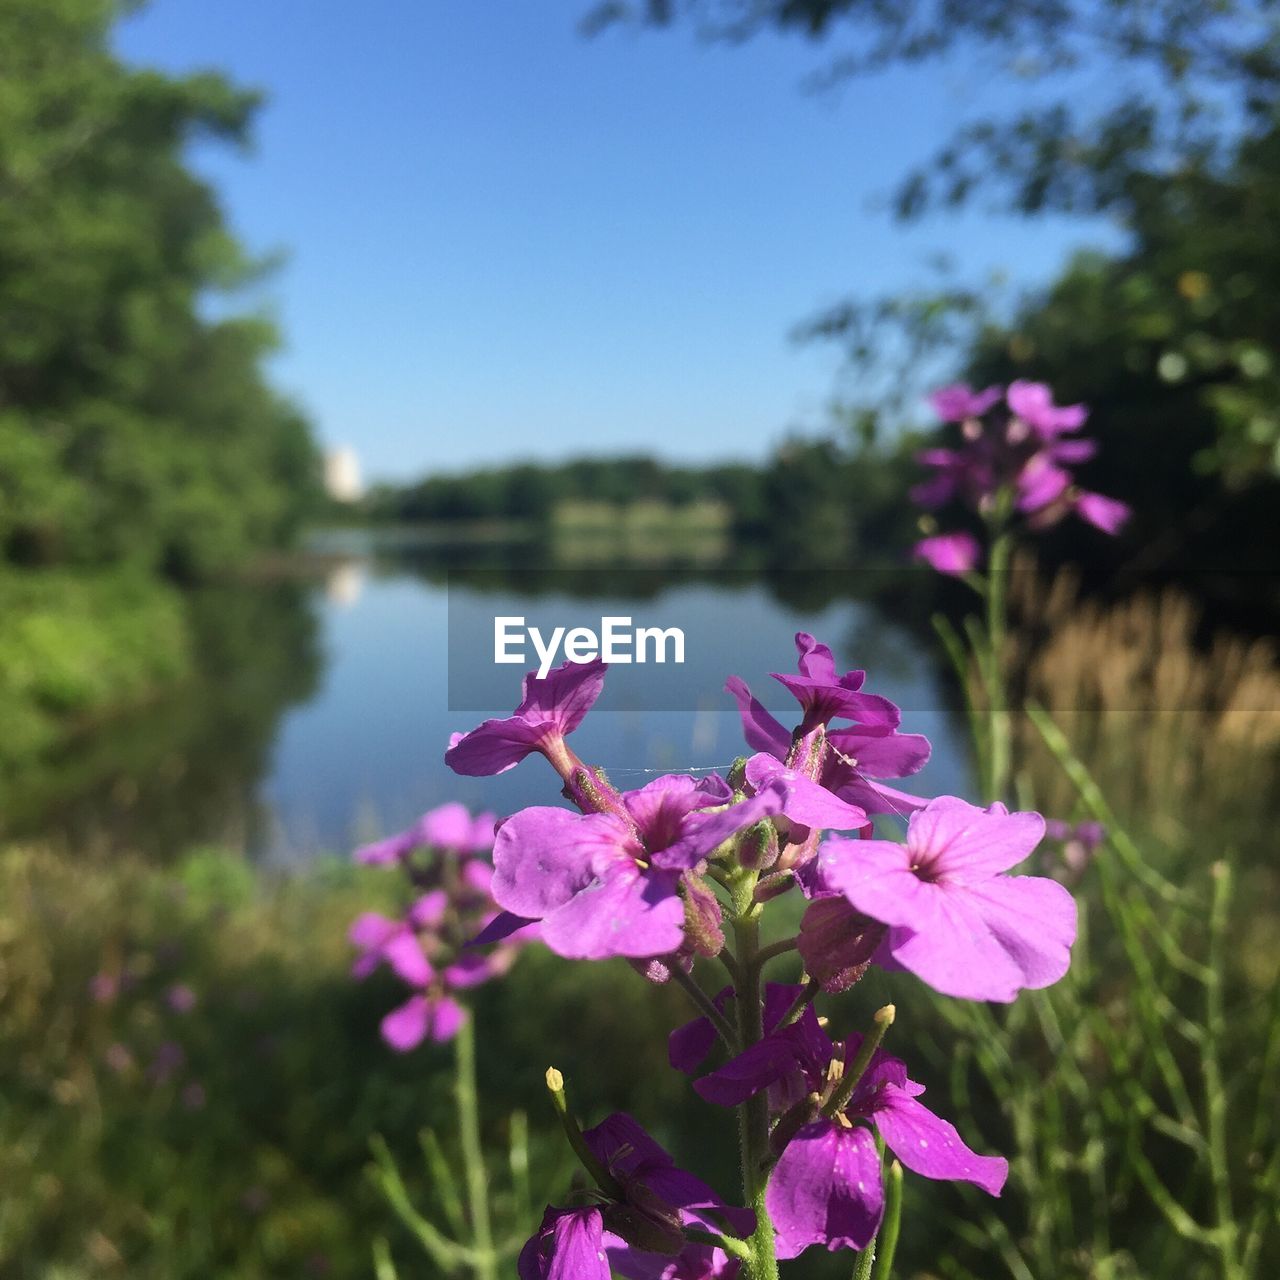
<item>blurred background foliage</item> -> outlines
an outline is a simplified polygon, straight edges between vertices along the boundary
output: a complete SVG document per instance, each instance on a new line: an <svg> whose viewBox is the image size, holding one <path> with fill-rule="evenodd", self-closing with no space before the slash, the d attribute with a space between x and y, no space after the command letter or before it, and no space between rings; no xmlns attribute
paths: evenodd
<svg viewBox="0 0 1280 1280"><path fill-rule="evenodd" d="M1089 405L1103 448L1084 480L1133 504L1137 518L1116 547L1063 527L1019 578L1019 625L1009 656L1023 694L1046 705L1109 802L1114 838L1074 879L1090 925L1074 976L1006 1018L938 1009L921 990L858 989L847 1002L855 1019L891 996L904 1006L892 1047L921 1064L932 1094L979 1148L1013 1152L1020 1191L979 1212L959 1191L912 1187L901 1254L904 1276L1235 1277L1276 1273L1274 1106L1255 1095L1276 1073L1276 661L1268 645L1218 631L1273 632L1278 607L1273 509L1280 494L1280 134L1275 6L1266 0L1024 0L981 4L831 0L666 0L596 7L591 25L639 18L733 41L773 28L825 42L824 86L899 61L930 63L962 49L976 73L1028 86L1027 110L966 124L896 194L907 219L988 196L1024 214L1105 211L1127 234L1122 250L1080 257L1039 294L944 278L888 298L855 297L799 325L798 337L843 344L849 390L824 431L789 437L759 463L680 468L647 457L504 465L376 489L357 507L324 507L316 451L303 418L263 376L276 335L263 315L238 315L236 290L261 276L183 155L194 140L248 145L257 97L212 73L176 78L123 65L109 50L116 0L0 0L0 818L25 836L0 855L0 1271L24 1279L363 1276L372 1239L384 1235L403 1275L431 1274L366 1175L370 1134L383 1133L417 1203L430 1205L417 1131L452 1135L447 1052L392 1057L376 1038L392 985L350 983L344 929L386 886L336 867L285 880L237 859L258 816L255 795L284 710L312 694L324 668L315 615L290 546L316 520L437 529L471 545L416 570L433 581L478 559L519 578L551 557L575 566L583 593L603 592L616 562L751 566L795 608L837 597L846 566L897 562L916 529L904 497L927 426L911 408L926 383L958 369L977 381L1030 375ZM585 1118L624 1107L725 1192L733 1190L731 1119L699 1104L665 1065L665 1033L687 1015L676 992L647 988L624 966L570 966L533 951L477 1001L488 1145L503 1152L513 1112L531 1116L535 1186L550 1197L561 1164L540 1082L553 1054ZM1082 787L1031 720L1019 723L1022 796L1061 818L1090 816ZM947 585L913 576L879 593L884 614L924 629L931 609L958 607ZM843 1259L815 1257L798 1274L847 1274ZM1110 94L1078 93L1080 71L1101 71ZM1235 893L1218 898L1218 861L1229 861ZM177 984L196 995L188 1013L171 1007ZM211 848L186 849L194 818Z"/></svg>

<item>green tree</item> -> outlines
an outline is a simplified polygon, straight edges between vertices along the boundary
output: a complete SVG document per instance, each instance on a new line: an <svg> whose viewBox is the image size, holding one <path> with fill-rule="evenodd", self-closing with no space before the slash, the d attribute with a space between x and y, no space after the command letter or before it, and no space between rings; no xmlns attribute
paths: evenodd
<svg viewBox="0 0 1280 1280"><path fill-rule="evenodd" d="M291 534L317 490L315 452L302 416L267 385L260 364L275 340L271 326L258 318L210 318L209 295L244 284L256 270L229 232L214 193L185 163L185 148L196 138L244 144L258 99L213 73L174 78L125 64L109 49L110 28L128 6L117 0L5 0L0 6L0 561L91 565L128 561L187 580L207 575Z"/></svg>

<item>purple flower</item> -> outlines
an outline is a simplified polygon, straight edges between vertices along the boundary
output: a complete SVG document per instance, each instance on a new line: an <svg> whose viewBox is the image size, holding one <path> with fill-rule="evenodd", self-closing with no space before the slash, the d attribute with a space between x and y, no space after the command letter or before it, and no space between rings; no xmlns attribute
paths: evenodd
<svg viewBox="0 0 1280 1280"><path fill-rule="evenodd" d="M982 550L976 538L964 531L928 537L917 543L913 551L913 557L940 572L954 576L960 576L974 570L982 559Z"/></svg>
<svg viewBox="0 0 1280 1280"><path fill-rule="evenodd" d="M488 776L509 770L532 752L541 752L566 779L577 763L564 738L577 727L602 691L606 664L597 659L584 664L566 662L539 681L534 671L525 674L522 700L510 717L487 720L466 734L453 736L444 760L455 772L469 776Z"/></svg>
<svg viewBox="0 0 1280 1280"><path fill-rule="evenodd" d="M932 469L930 476L911 490L913 501L932 511L958 498L984 517L1003 509L1001 500L1009 500L1031 530L1046 529L1072 512L1109 534L1117 533L1130 513L1125 504L1077 488L1069 468L1090 458L1097 450L1093 440L1069 436L1083 425L1088 413L1084 405L1056 406L1046 384L1016 381L1009 386L1002 406L998 386L976 397L965 387L944 388L933 400L940 417L947 422L961 421L959 448L930 448L917 455L921 464ZM946 533L920 541L913 555L941 572L960 575L973 570L981 560L981 547L968 533Z"/></svg>
<svg viewBox="0 0 1280 1280"><path fill-rule="evenodd" d="M444 912L445 896L442 890L421 897L411 910L408 918L399 921L376 912L362 913L352 924L348 932L348 941L360 952L352 967L352 975L361 980L385 962L404 981L412 985L425 985L432 978L432 969L418 939L418 927L425 927Z"/></svg>
<svg viewBox="0 0 1280 1280"><path fill-rule="evenodd" d="M654 1247L667 1238L677 1251L685 1245L680 1230L688 1225L721 1232L726 1225L731 1233L741 1237L749 1236L757 1223L751 1210L729 1206L712 1188L692 1174L676 1166L670 1154L629 1115L616 1112L582 1135L591 1150L622 1191L622 1199L604 1210L605 1228L641 1250L668 1252Z"/></svg>
<svg viewBox="0 0 1280 1280"><path fill-rule="evenodd" d="M805 761L815 782L829 792L869 814L906 812L924 803L917 798L883 784L879 779L908 777L922 768L930 756L930 745L924 736L896 732L900 714L895 706L889 723L830 729L825 736L825 745L816 758ZM806 744L800 728L790 733L759 702L740 678L733 676L724 687L737 701L746 742L756 751L785 763L801 755ZM765 775L758 757L748 763L748 778L757 782ZM846 825L833 820L825 825L850 829Z"/></svg>
<svg viewBox="0 0 1280 1280"><path fill-rule="evenodd" d="M1006 401L1010 410L1015 417L1025 423L1043 440L1051 441L1061 434L1078 430L1087 419L1088 411L1085 405L1058 406L1054 404L1051 388L1047 384L1015 379L1008 387Z"/></svg>
<svg viewBox="0 0 1280 1280"><path fill-rule="evenodd" d="M1067 870L1073 875L1079 875L1089 864L1106 836L1106 827L1097 821L1085 821L1075 824L1057 819L1047 819L1046 824L1046 838L1061 845L1060 856Z"/></svg>
<svg viewBox="0 0 1280 1280"><path fill-rule="evenodd" d="M875 960L881 966L909 970L943 994L962 998L1008 1002L1022 989L1048 987L1066 972L1076 931L1076 907L1065 887L1044 877L1003 875L1032 852L1046 830L1043 818L1037 813L1009 813L999 803L985 810L954 797L940 797L910 816L905 845L881 840L828 839L819 850L818 871L824 886L842 894L860 914L889 926Z"/></svg>
<svg viewBox="0 0 1280 1280"><path fill-rule="evenodd" d="M96 1003L102 1004L113 1002L119 993L121 984L117 975L105 972L99 972L90 979L88 986L91 999Z"/></svg>
<svg viewBox="0 0 1280 1280"><path fill-rule="evenodd" d="M708 1018L700 1016L670 1032L668 1043L669 1065L685 1074L692 1075L711 1053L717 1041L717 1032ZM773 1032L784 1015L804 989L798 985L767 983L765 990L765 1006L763 1012L763 1028L766 1033ZM734 995L733 987L725 986L713 999L713 1003L719 1012L724 1013Z"/></svg>
<svg viewBox="0 0 1280 1280"><path fill-rule="evenodd" d="M1117 534L1132 514L1131 509L1127 504L1096 493L1081 490L1076 492L1074 499L1074 510L1080 517L1104 532L1113 535Z"/></svg>
<svg viewBox="0 0 1280 1280"><path fill-rule="evenodd" d="M1000 385L993 385L980 392L975 392L966 384L952 384L936 390L928 398L937 416L944 422L960 422L970 418L980 417L999 401L1004 393Z"/></svg>
<svg viewBox="0 0 1280 1280"><path fill-rule="evenodd" d="M171 1011L181 1014L189 1013L194 1009L197 1003L197 997L195 991L186 983L176 983L169 987L165 995L165 1001Z"/></svg>
<svg viewBox="0 0 1280 1280"><path fill-rule="evenodd" d="M631 1280L730 1280L737 1270L721 1249L685 1243L683 1231L688 1225L719 1232L726 1226L741 1237L755 1229L754 1213L731 1207L700 1179L677 1167L669 1154L630 1116L617 1112L582 1136L613 1182L616 1193L599 1207L547 1208L539 1231L522 1249L518 1265L519 1280L608 1280L611 1268Z"/></svg>
<svg viewBox="0 0 1280 1280"><path fill-rule="evenodd" d="M917 453L916 460L922 465L934 468L934 474L909 490L910 497L918 505L928 510L937 510L958 496L974 490L982 492L990 487L986 468L971 450L957 450L942 448L931 448Z"/></svg>
<svg viewBox="0 0 1280 1280"><path fill-rule="evenodd" d="M1070 488L1071 476L1052 459L1047 452L1041 452L1030 458L1016 479L1017 509L1024 513L1034 513L1042 511L1058 501Z"/></svg>
<svg viewBox="0 0 1280 1280"><path fill-rule="evenodd" d="M966 1146L954 1128L917 1100L924 1087L908 1078L904 1062L877 1049L845 1106L829 1117L815 1104L808 1119L783 1147L766 1190L766 1203L777 1234L777 1256L791 1259L814 1243L831 1250L866 1247L878 1229L883 1211L883 1188L875 1132L908 1169L931 1179L969 1181L998 1196L1008 1173L1004 1158L979 1156ZM700 1095L716 1104L734 1106L767 1089L774 1109L790 1108L808 1097L831 1098L839 1073L831 1063L851 1064L863 1039L854 1035L842 1046L830 1041L810 1006L792 1026L774 1032L694 1085Z"/></svg>
<svg viewBox="0 0 1280 1280"><path fill-rule="evenodd" d="M627 1280L733 1280L740 1273L740 1262L720 1248L702 1244L689 1244L673 1257L632 1248L606 1232L606 1250L613 1272Z"/></svg>
<svg viewBox="0 0 1280 1280"><path fill-rule="evenodd" d="M181 1045L173 1041L165 1041L160 1044L147 1071L147 1078L152 1084L163 1085L185 1064L186 1055Z"/></svg>
<svg viewBox="0 0 1280 1280"><path fill-rule="evenodd" d="M397 1052L409 1052L428 1038L437 1043L447 1042L456 1035L467 1015L465 1010L449 995L437 992L418 992L384 1017L380 1024L381 1035L386 1043Z"/></svg>
<svg viewBox="0 0 1280 1280"><path fill-rule="evenodd" d="M519 1256L517 1266L519 1280L610 1280L610 1269L604 1248L602 1215L598 1208L559 1209L547 1207L539 1231L526 1243Z"/></svg>
<svg viewBox="0 0 1280 1280"><path fill-rule="evenodd" d="M353 855L355 861L367 865L386 865L402 862L416 849L423 847L466 854L488 851L493 845L495 820L493 815L486 813L473 818L466 807L456 802L450 802L429 811L405 831L358 848Z"/></svg>
<svg viewBox="0 0 1280 1280"><path fill-rule="evenodd" d="M877 922L869 921L854 910L842 895L833 894L814 898L806 908L797 937L797 949L804 963L805 972L818 982L823 991L834 994L847 989L860 979L872 962L883 939L886 928Z"/></svg>
<svg viewBox="0 0 1280 1280"><path fill-rule="evenodd" d="M684 941L685 906L680 893L681 878L736 832L782 810L787 791L780 784L736 805L726 783L715 775L698 782L682 776L665 776L621 797L621 813L578 813L554 807L529 807L505 821L495 843L493 896L503 909L524 920L541 920L541 938L555 953L571 958L597 959L618 956L640 959L674 954Z"/></svg>
<svg viewBox="0 0 1280 1280"><path fill-rule="evenodd" d="M832 651L804 631L794 636L798 654L798 674L772 673L772 678L778 681L794 695L801 704L804 716L798 732L803 733L836 719L847 719L871 725L894 727L900 722L900 712L894 704L884 697L860 692L867 673L861 670L837 673Z"/></svg>

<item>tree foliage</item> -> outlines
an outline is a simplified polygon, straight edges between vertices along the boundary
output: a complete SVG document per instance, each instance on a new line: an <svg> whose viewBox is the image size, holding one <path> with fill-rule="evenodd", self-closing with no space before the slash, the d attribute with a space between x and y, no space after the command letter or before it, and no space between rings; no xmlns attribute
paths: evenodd
<svg viewBox="0 0 1280 1280"><path fill-rule="evenodd" d="M125 7L116 0L5 0L0 7L0 561L93 565L126 560L185 579L207 575L258 547L288 537L315 486L315 452L302 416L267 386L260 364L276 339L270 325L254 317L212 318L209 294L247 281L254 268L230 233L212 189L189 169L184 150L196 139L244 144L258 98L212 73L176 78L126 65L110 51L109 31Z"/></svg>

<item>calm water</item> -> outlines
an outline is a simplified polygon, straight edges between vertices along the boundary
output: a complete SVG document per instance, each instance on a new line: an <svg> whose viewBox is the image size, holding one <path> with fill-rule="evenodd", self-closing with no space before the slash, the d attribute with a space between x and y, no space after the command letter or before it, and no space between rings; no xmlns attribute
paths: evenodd
<svg viewBox="0 0 1280 1280"><path fill-rule="evenodd" d="M272 866L296 866L408 824L425 808L452 798L504 813L529 803L557 803L555 777L540 758L496 778L459 778L441 760L450 732L470 728L485 715L507 715L518 699L521 667L504 668L494 705L453 712L448 707L448 613L527 614L548 609L517 576L507 586L447 584L437 565L425 561L352 559L309 584L237 589L210 602L205 645L216 660L210 687L103 731L65 762L66 778L46 778L48 803L29 815L28 828L63 830L70 839L141 847L160 853L204 842L237 845ZM643 604L614 597L605 574L598 589L578 585L574 608L681 622L691 635L684 668L614 667L608 681L615 710L595 710L575 736L575 748L624 787L640 786L659 771L724 768L744 750L736 709L722 689L726 675L738 673L786 724L796 704L765 673L794 668L793 633L807 629L831 646L846 666L868 668L867 687L903 705L903 728L925 733L934 744L934 760L906 788L928 793L965 792L971 784L960 727L944 708L933 654L909 632L882 619L871 603L843 601L806 609L780 603L762 583L649 579ZM674 680L679 698L653 699L643 681ZM685 705L685 710L644 710L630 703Z"/></svg>
<svg viewBox="0 0 1280 1280"><path fill-rule="evenodd" d="M288 712L280 724L260 793L271 826L259 849L271 861L303 861L323 849L344 849L356 839L405 826L425 808L451 798L507 813L528 803L557 803L555 777L539 758L494 778L460 778L444 767L441 757L451 731L470 729L484 714L507 715L518 699L520 668L509 668L508 702L477 711L448 710L448 606L527 615L530 601L518 592L473 594L455 583L450 591L404 572L367 563L344 567L314 597L326 663L320 686L307 703ZM931 737L935 757L915 782L922 791L955 791L969 785L964 747L942 703L931 658L906 631L877 621L872 606L850 602L799 613L774 602L762 586L695 585L673 585L644 606L644 616L685 618L701 640L708 632L697 620L714 618L721 644L690 643L680 681L694 697L687 711L594 710L574 738L580 756L605 767L617 784L634 788L659 772L726 767L744 749L736 709L721 687L727 674L741 674L784 723L795 703L765 673L793 667L795 630L810 630L850 663L871 664L850 647L858 636L878 633L875 648L892 661L872 670L867 685L904 705L904 725ZM663 680L656 668L614 668L610 682ZM607 614L627 606L602 595L596 611Z"/></svg>

